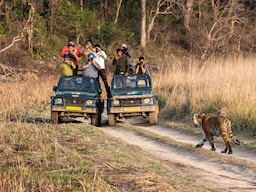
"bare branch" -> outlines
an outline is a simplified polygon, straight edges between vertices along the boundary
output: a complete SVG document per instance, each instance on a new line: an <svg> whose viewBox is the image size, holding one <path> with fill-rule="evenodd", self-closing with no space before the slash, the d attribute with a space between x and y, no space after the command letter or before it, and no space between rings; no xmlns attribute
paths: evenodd
<svg viewBox="0 0 256 192"><path fill-rule="evenodd" d="M20 41L23 37L23 33L21 33L21 35L14 37L12 43L8 46L0 50L0 54L1 53L7 50L13 46L15 42Z"/></svg>
<svg viewBox="0 0 256 192"><path fill-rule="evenodd" d="M0 8L1 7L4 1L5 0L1 0L0 4Z"/></svg>
<svg viewBox="0 0 256 192"><path fill-rule="evenodd" d="M117 8L116 15L114 23L116 24L119 16L119 12L121 7L122 1L123 0L120 0Z"/></svg>

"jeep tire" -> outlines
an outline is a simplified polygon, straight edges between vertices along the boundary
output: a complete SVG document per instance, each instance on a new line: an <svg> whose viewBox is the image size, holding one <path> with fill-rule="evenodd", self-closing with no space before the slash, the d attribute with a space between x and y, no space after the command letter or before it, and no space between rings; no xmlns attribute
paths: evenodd
<svg viewBox="0 0 256 192"><path fill-rule="evenodd" d="M151 125L155 125L157 122L157 112L156 111L154 112L149 112L149 124Z"/></svg>
<svg viewBox="0 0 256 192"><path fill-rule="evenodd" d="M60 121L59 112L51 111L51 123L54 124L58 124Z"/></svg>
<svg viewBox="0 0 256 192"><path fill-rule="evenodd" d="M108 114L108 123L110 126L114 126L116 123L116 118L114 114Z"/></svg>
<svg viewBox="0 0 256 192"><path fill-rule="evenodd" d="M91 125L96 126L100 125L99 124L99 116L97 112L96 114L92 114L91 117Z"/></svg>

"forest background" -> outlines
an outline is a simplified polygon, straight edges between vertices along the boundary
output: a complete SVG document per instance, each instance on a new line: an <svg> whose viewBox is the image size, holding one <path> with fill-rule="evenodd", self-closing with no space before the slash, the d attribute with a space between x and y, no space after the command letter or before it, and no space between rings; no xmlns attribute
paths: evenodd
<svg viewBox="0 0 256 192"><path fill-rule="evenodd" d="M256 2L252 0L145 0L138 1L132 0L0 0L0 53L1 59L0 64L1 74L5 78L13 75L13 70L21 67L30 68L34 62L38 61L35 68L50 66L59 60L60 49L67 44L67 38L73 38L79 48L83 48L86 40L90 39L95 43L99 43L111 58L122 43L126 43L133 51L133 60L143 55L152 68L157 70L152 74L155 82L154 88L158 94L162 112L162 117L181 120L191 118L191 114L195 112L204 112L209 114L224 115L232 120L235 131L244 132L251 136L256 134L256 116L255 76L254 55L256 48Z"/></svg>

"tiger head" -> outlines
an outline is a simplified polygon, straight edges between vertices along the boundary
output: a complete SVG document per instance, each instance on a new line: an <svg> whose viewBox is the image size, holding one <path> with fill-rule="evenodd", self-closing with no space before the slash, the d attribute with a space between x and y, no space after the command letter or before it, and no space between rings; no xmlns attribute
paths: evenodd
<svg viewBox="0 0 256 192"><path fill-rule="evenodd" d="M202 116L203 118L204 114L197 114L197 113L193 115L193 120L195 127L200 127L202 124Z"/></svg>

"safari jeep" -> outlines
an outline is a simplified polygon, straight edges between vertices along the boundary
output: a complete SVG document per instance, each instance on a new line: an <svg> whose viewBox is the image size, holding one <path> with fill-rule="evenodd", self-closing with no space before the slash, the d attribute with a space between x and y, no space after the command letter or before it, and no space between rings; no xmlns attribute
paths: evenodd
<svg viewBox="0 0 256 192"><path fill-rule="evenodd" d="M97 126L98 126L101 120L101 115L103 111L104 107L104 102L100 98L100 91L97 84L96 79L83 76L71 76L69 77L61 76L58 83L57 87L54 86L53 89L57 95L51 97L51 122L55 124L59 123L62 118L70 119L74 117L83 117L87 119L91 117L91 124Z"/></svg>
<svg viewBox="0 0 256 192"><path fill-rule="evenodd" d="M152 90L151 79L149 74L131 74L127 76L121 75L117 75L113 77L111 85L112 98L108 99L108 121L111 126L116 124L116 118L128 118L134 116L139 116L148 117L150 124L157 124L158 106L157 96L153 94Z"/></svg>

